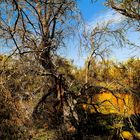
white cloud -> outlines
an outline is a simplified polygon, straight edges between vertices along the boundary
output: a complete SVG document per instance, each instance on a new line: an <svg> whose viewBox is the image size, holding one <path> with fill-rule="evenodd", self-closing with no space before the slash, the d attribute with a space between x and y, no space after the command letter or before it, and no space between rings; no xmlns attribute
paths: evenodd
<svg viewBox="0 0 140 140"><path fill-rule="evenodd" d="M88 29L95 28L98 24L98 26L102 25L106 25L107 23L118 24L125 20L125 16L121 15L122 14L117 13L113 10L109 10L107 11L103 13L103 12L98 15L98 17L94 17L94 19L86 24L86 28Z"/></svg>

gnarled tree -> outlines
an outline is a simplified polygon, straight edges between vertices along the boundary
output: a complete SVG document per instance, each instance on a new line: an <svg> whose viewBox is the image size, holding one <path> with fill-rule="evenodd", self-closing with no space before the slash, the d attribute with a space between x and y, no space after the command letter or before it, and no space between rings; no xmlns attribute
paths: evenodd
<svg viewBox="0 0 140 140"><path fill-rule="evenodd" d="M5 50L11 51L11 53L7 59L13 55L15 55L22 60L22 58L30 57L36 63L41 65L44 69L40 68L40 70L36 70L32 69L37 75L44 76L50 76L50 81L45 81L52 84L52 89L55 88L58 92L52 91L50 93L56 92L54 93L60 94L54 97L61 101L61 107L63 106L62 101L62 95L63 91L61 88L63 79L57 70L59 66L57 62L58 57L57 50L65 45L66 38L72 35L79 24L80 16L75 0L32 0L34 1L26 0L1 0L0 3L0 41L4 43L1 44ZM42 95L41 99L39 101L36 106L45 100L46 95Z"/></svg>

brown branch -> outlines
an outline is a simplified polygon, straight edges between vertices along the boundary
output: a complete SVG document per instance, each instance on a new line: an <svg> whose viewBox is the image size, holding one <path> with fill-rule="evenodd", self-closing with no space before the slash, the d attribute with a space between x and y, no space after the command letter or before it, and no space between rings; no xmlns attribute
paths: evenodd
<svg viewBox="0 0 140 140"><path fill-rule="evenodd" d="M15 38L14 37L14 36L10 30L10 34L13 41L16 46L16 47L19 52L20 55L21 53L21 51L19 47Z"/></svg>
<svg viewBox="0 0 140 140"><path fill-rule="evenodd" d="M41 18L36 8L27 0L25 0L35 11L38 17L39 21L39 25L41 25L40 28L41 26L41 30L44 36L44 34L45 34L43 29L43 25L41 19Z"/></svg>
<svg viewBox="0 0 140 140"><path fill-rule="evenodd" d="M36 34L38 34L38 32L37 32L35 27L33 23L31 21L27 15L24 10L21 10L21 11L25 16L27 19L29 23L33 28Z"/></svg>
<svg viewBox="0 0 140 140"><path fill-rule="evenodd" d="M123 15L130 18L138 20L140 20L140 15L137 13L132 12L134 13L132 15L131 11L129 11L126 9L119 7L114 4L113 0L110 0L108 4L112 9L114 9L119 12Z"/></svg>
<svg viewBox="0 0 140 140"><path fill-rule="evenodd" d="M18 15L16 20L14 24L14 30L15 32L16 28L20 15L19 9L18 11Z"/></svg>

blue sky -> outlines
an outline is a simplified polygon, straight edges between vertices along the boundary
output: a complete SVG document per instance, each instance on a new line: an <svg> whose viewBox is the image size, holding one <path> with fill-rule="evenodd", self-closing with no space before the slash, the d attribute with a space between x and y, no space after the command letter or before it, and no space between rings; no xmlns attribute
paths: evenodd
<svg viewBox="0 0 140 140"><path fill-rule="evenodd" d="M114 14L114 11L113 11L107 7L104 6L105 1L103 0L98 0L97 2L93 3L90 2L90 0L79 0L78 3L78 5L80 9L84 20L87 25L90 25L90 27L94 27L98 21L100 24L100 22L108 20L112 20L112 19L117 23L121 22L121 20L122 16L119 14ZM70 45L64 52L64 56L66 57L74 60L74 64L81 67L84 65L84 62L87 57L87 54L85 53L84 52L79 55L79 51L77 46L78 46L76 42L74 40L72 44L71 42ZM110 59L114 60L118 62L119 61L124 61L131 57L133 57L135 56L140 58L140 49L135 51L133 48L133 50L127 49L130 47L125 47L127 48L114 48L113 47L112 52L110 56ZM134 42L135 43L136 41L138 45L140 45L139 40L139 32L131 31L133 32L128 32L131 34L128 34L128 38Z"/></svg>
<svg viewBox="0 0 140 140"><path fill-rule="evenodd" d="M108 8L103 5L105 2L104 0L98 0L97 2L91 3L91 1L89 0L79 0L78 3L78 5L81 11L83 17L85 21L89 22L90 21L97 17L98 17L98 15L102 12L104 12L108 10Z"/></svg>

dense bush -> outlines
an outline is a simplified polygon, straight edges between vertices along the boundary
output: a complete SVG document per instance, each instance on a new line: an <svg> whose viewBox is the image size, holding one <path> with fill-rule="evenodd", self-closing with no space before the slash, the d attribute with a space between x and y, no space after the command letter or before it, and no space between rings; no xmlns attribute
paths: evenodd
<svg viewBox="0 0 140 140"><path fill-rule="evenodd" d="M103 63L97 64L96 65L97 70L92 75L92 69L90 72L90 79L91 83L84 85L85 79L85 69L79 69L73 66L72 63L64 59L59 58L59 61L56 63L63 63L62 67L58 68L59 73L63 75L64 93L65 102L67 101L76 100L77 104L71 104L76 108L73 108L78 116L78 121L74 119L71 112L66 111L66 113L70 113L68 118L71 123L76 129L68 128L75 132L68 132L64 125L64 111L59 100L57 98L57 92L58 92L56 79L47 74L38 64L33 63L33 59L27 57L23 57L21 62L20 58L10 58L3 66L3 59L1 59L2 68L0 68L1 77L0 108L0 139L27 139L32 136L30 131L35 127L38 129L52 129L56 131L56 129L62 133L58 134L62 137L66 136L76 138L80 136L84 139L86 139L84 136L88 137L98 135L102 137L107 136L112 138L117 136L115 136L116 132L119 137L119 132L121 129L125 131L131 131L128 119L121 116L108 114L109 115L104 115L94 110L94 114L91 109L86 111L82 110L83 104L86 103L90 104L90 97L94 98L94 94L97 94L107 89L109 90L112 89L119 92L120 87L124 92L124 84L127 92L131 91L138 95L139 89L139 80L137 77L139 73L139 60L128 61L128 62L119 65L115 64L110 65L107 70L104 65ZM132 119L132 123L138 132L139 128L139 117L136 119ZM102 67L106 69L107 74L103 69L99 71L99 67ZM123 67L127 67L127 70L121 68ZM128 69L131 67L131 74ZM124 121L120 124L121 119ZM104 75L107 77L104 80ZM116 82L114 84L112 80ZM121 86L120 81L122 84Z"/></svg>

